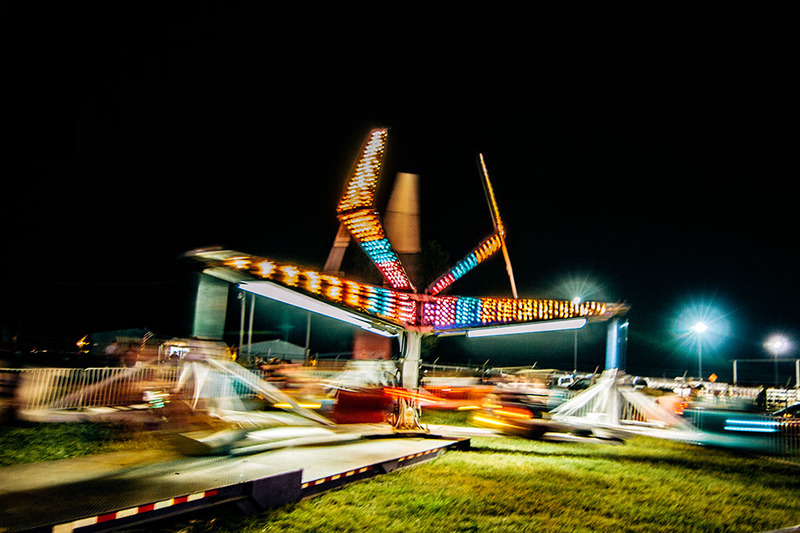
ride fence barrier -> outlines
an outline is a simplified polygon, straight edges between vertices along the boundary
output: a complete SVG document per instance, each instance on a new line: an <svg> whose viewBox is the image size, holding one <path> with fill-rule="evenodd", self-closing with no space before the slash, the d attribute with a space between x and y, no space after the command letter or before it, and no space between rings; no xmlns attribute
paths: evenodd
<svg viewBox="0 0 800 533"><path fill-rule="evenodd" d="M800 399L797 388L768 388L766 391L766 406L768 410L775 410L791 406L799 401Z"/></svg>
<svg viewBox="0 0 800 533"><path fill-rule="evenodd" d="M77 410L95 407L109 407L145 404L165 394L174 399L214 399L224 401L233 406L236 401L256 397L257 393L228 370L204 368L201 373L187 373L184 366L164 364L149 366L89 368L44 368L2 369L4 375L14 375L15 390L11 399L17 412L26 412L64 410ZM265 378L262 372L241 368L241 373L251 373L260 378Z"/></svg>
<svg viewBox="0 0 800 533"><path fill-rule="evenodd" d="M178 366L165 366L155 367L58 368L5 369L5 371L18 373L17 391L15 395L16 406L19 411L35 411L49 409L65 410L92 407L133 404L146 402L142 390L176 385L182 371Z"/></svg>

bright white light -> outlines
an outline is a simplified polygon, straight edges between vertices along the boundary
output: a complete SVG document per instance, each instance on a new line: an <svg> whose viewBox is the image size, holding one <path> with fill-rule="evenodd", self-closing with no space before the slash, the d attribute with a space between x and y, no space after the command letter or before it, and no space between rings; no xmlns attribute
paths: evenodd
<svg viewBox="0 0 800 533"><path fill-rule="evenodd" d="M716 295L708 297L699 296L685 302L680 306L680 310L673 318L671 329L675 335L675 339L683 351L697 356L699 349L709 355L713 355L720 351L731 338L732 326L731 320L732 314L727 311L727 306Z"/></svg>
<svg viewBox="0 0 800 533"><path fill-rule="evenodd" d="M375 327L368 319L342 309L319 301L310 297L280 286L268 281L242 282L238 287L243 290L303 309L345 322L383 336L392 337L396 334Z"/></svg>
<svg viewBox="0 0 800 533"><path fill-rule="evenodd" d="M582 328L588 321L583 318L552 321L545 321L505 326L500 326L469 330L467 332L467 336L471 338L478 337L516 334L566 330Z"/></svg>
<svg viewBox="0 0 800 533"><path fill-rule="evenodd" d="M582 301L580 296L575 296L572 301L572 303L576 306L580 305L581 301Z"/></svg>
<svg viewBox="0 0 800 533"><path fill-rule="evenodd" d="M784 336L780 334L774 334L767 339L763 344L764 348L774 356L778 356L787 353L791 346L790 341Z"/></svg>
<svg viewBox="0 0 800 533"><path fill-rule="evenodd" d="M582 301L609 301L610 297L608 293L608 288L600 284L596 276L587 272L574 272L568 274L556 281L556 285L553 288L554 294L564 298L573 298L578 297Z"/></svg>

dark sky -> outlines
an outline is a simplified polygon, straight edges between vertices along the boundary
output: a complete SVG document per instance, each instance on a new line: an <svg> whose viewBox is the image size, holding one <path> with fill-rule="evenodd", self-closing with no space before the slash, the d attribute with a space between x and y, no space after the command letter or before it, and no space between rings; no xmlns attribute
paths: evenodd
<svg viewBox="0 0 800 533"><path fill-rule="evenodd" d="M522 34L517 23L501 37L478 39L476 29L442 35L436 23L384 30L327 23L319 12L312 22L203 2L151 12L73 12L21 15L22 33L13 54L14 127L2 197L2 324L4 332L77 337L91 330L143 326L169 332L188 285L179 254L196 247L218 245L320 267L336 233L335 204L359 144L371 126L391 127L381 198L398 170L421 174L423 240L437 240L456 261L492 230L474 158L484 153L508 232L508 244L521 296L573 297L575 278L597 287L594 297L631 303L629 362L636 372L673 372L696 366L693 348L675 337L674 318L687 307L709 304L727 317L725 342L707 350L708 366L722 375L733 357L766 357L760 343L773 330L797 336L795 148L797 111L783 31L747 19L709 26L713 17L652 34L650 25L619 32L541 34L544 21ZM501 258L496 258L458 282L454 294L510 295ZM511 342L488 346L493 356L513 361L518 350ZM587 351L602 360L602 332L586 334ZM558 348L571 354L571 334ZM484 357L472 346L468 359Z"/></svg>

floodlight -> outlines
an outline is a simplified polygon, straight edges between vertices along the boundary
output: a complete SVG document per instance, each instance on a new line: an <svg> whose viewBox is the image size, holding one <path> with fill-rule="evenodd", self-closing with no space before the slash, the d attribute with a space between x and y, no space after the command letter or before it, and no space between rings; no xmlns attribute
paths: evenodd
<svg viewBox="0 0 800 533"><path fill-rule="evenodd" d="M786 353L789 349L791 345L790 341L783 335L779 334L774 334L767 339L763 344L764 348L774 356L778 356Z"/></svg>

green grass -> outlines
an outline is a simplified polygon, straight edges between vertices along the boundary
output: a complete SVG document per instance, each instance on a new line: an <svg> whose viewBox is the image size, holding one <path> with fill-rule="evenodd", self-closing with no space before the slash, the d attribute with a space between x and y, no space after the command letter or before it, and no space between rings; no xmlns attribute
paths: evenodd
<svg viewBox="0 0 800 533"><path fill-rule="evenodd" d="M445 532L468 531L565 531L763 531L799 524L800 467L657 440L637 437L625 445L546 443L513 438L474 438L472 451L451 451L435 461L354 484L307 501L247 517L228 515L212 520L184 523L182 531L365 531L399 532L416 531Z"/></svg>
<svg viewBox="0 0 800 533"><path fill-rule="evenodd" d="M153 444L152 434L136 431L123 425L84 423L31 423L21 422L14 425L0 426L0 466L58 460L116 451L146 449Z"/></svg>
<svg viewBox="0 0 800 533"><path fill-rule="evenodd" d="M473 412L474 411L432 410L424 410L421 419L422 424L450 425L457 426L469 426L469 419Z"/></svg>
<svg viewBox="0 0 800 533"><path fill-rule="evenodd" d="M472 439L471 451L451 451L434 461L349 485L308 500L246 517L235 511L219 511L215 518L190 518L161 526L160 531L203 532L229 532L375 531L388 532L529 531L714 531L761 532L800 524L800 465L776 459L647 438L634 438L623 445L579 443L552 443L504 437ZM23 461L52 459L138 447L148 439L107 426L80 424L43 424L29 427L7 428L0 435L1 464L8 464L19 457L8 450L26 448ZM463 422L460 414L430 415L424 418L429 423Z"/></svg>

